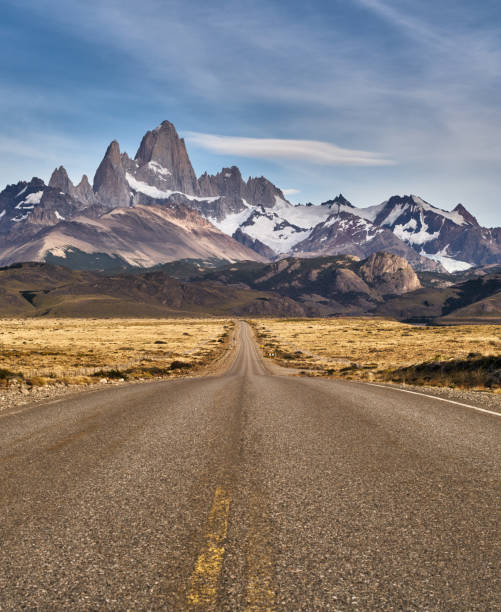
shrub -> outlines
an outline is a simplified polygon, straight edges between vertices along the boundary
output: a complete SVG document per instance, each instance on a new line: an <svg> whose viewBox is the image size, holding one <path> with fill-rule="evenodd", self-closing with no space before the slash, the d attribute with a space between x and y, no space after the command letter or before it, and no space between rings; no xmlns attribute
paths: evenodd
<svg viewBox="0 0 501 612"><path fill-rule="evenodd" d="M111 370L101 370L92 374L92 376L98 378L121 379L127 380L127 375L125 372L115 369Z"/></svg>
<svg viewBox="0 0 501 612"><path fill-rule="evenodd" d="M34 376L27 380L26 381L27 384L33 387L39 387L48 385L49 381L50 380L46 377L38 376Z"/></svg>
<svg viewBox="0 0 501 612"><path fill-rule="evenodd" d="M23 379L24 377L22 373L15 373L9 370L4 368L0 368L0 384L2 383L6 384L8 381L16 378Z"/></svg>
<svg viewBox="0 0 501 612"><path fill-rule="evenodd" d="M170 368L165 368L155 366L143 367L133 370L129 370L126 372L130 374L135 373L139 373L140 375L144 375L148 377L159 376L164 376L170 374Z"/></svg>
<svg viewBox="0 0 501 612"><path fill-rule="evenodd" d="M478 387L496 388L501 387L501 356L482 356L463 359L458 359L446 361L431 361L386 372L385 377L395 382L405 382L413 384L433 384L443 386Z"/></svg>
<svg viewBox="0 0 501 612"><path fill-rule="evenodd" d="M170 365L170 370L181 369L189 369L193 367L192 363L183 362L183 361L174 360Z"/></svg>

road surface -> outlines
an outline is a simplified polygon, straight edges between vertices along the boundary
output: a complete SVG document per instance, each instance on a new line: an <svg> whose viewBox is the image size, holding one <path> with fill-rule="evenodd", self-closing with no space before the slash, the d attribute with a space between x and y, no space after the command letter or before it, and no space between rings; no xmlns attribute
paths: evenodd
<svg viewBox="0 0 501 612"><path fill-rule="evenodd" d="M501 418L437 400L353 382L271 375L258 354L248 326L241 325L234 361L222 375L111 388L0 416L0 610L38 609L42 610L501 610L500 494Z"/></svg>

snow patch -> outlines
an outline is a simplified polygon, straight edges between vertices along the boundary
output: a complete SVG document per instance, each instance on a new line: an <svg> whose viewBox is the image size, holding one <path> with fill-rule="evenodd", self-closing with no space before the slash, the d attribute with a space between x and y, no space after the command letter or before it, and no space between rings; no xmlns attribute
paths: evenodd
<svg viewBox="0 0 501 612"><path fill-rule="evenodd" d="M466 222L460 213L453 211L445 211L428 203L418 196L412 195L409 197L413 203L424 211L429 211L448 219L458 225L464 225ZM378 215L388 203L388 199L380 204L363 208L357 208L351 209L351 212L373 223ZM384 221L380 225L390 225L394 223L400 215L411 204L405 203L403 204L397 204Z"/></svg>
<svg viewBox="0 0 501 612"><path fill-rule="evenodd" d="M371 222L374 222L376 218L380 212L386 205L388 201L385 201L380 204L367 207L363 208L356 208L351 209L352 214L354 214Z"/></svg>
<svg viewBox="0 0 501 612"><path fill-rule="evenodd" d="M278 196L275 196L275 203L273 210L278 215L292 224L304 229L313 229L317 224L326 220L333 212L327 207L315 206L293 205Z"/></svg>
<svg viewBox="0 0 501 612"><path fill-rule="evenodd" d="M153 161L149 161L151 162L148 162L148 167L154 172L159 175L163 176L167 176L172 174L171 171L166 168L162 166L157 162Z"/></svg>
<svg viewBox="0 0 501 612"><path fill-rule="evenodd" d="M442 264L445 269L449 272L454 272L467 270L473 267L473 264L459 260L455 259L451 257L439 254L429 254L422 251L421 255L438 262Z"/></svg>
<svg viewBox="0 0 501 612"><path fill-rule="evenodd" d="M16 198L20 197L26 190L27 190L28 186L27 184L15 197Z"/></svg>
<svg viewBox="0 0 501 612"><path fill-rule="evenodd" d="M65 217L60 214L56 209L55 211L55 215L58 220L62 220L63 222L65 219Z"/></svg>
<svg viewBox="0 0 501 612"><path fill-rule="evenodd" d="M28 195L24 200L25 203L32 204L39 204L43 195L43 190L40 191L36 192L35 192Z"/></svg>
<svg viewBox="0 0 501 612"><path fill-rule="evenodd" d="M214 218L208 217L208 220L222 232L231 236L242 224L246 222L253 212L254 208L247 205L248 207L237 213L230 213L222 220L218 220Z"/></svg>
<svg viewBox="0 0 501 612"><path fill-rule="evenodd" d="M56 256L54 257L65 258L67 257L65 248L61 247L55 247L49 250L46 252Z"/></svg>
<svg viewBox="0 0 501 612"><path fill-rule="evenodd" d="M25 199L18 203L15 207L15 209L20 210L33 209L35 204L39 204L43 194L43 191L39 191L28 195Z"/></svg>
<svg viewBox="0 0 501 612"><path fill-rule="evenodd" d="M423 210L430 211L452 221L453 222L458 225L463 225L467 223L460 213L456 211L445 211L429 204L421 198L417 196L411 195L411 198L416 205L420 206Z"/></svg>
<svg viewBox="0 0 501 612"><path fill-rule="evenodd" d="M380 225L387 226L392 226L402 214L409 206L406 204L396 204L390 212L385 219L380 222Z"/></svg>
<svg viewBox="0 0 501 612"><path fill-rule="evenodd" d="M336 214L332 214L323 225L321 229L332 226L337 223L339 229L344 231L348 229L352 229L358 231L362 230L368 233L372 230L376 231L373 233L378 233L373 224L369 222L362 218L357 217L351 218L341 218Z"/></svg>
<svg viewBox="0 0 501 612"><path fill-rule="evenodd" d="M192 201L200 201L211 202L219 199L219 196L211 197L200 197L183 193L178 191L166 190L161 190L156 187L147 184L138 180L130 174L126 172L126 180L130 187L137 192L140 192L155 199L167 199L175 194L179 194Z"/></svg>
<svg viewBox="0 0 501 612"><path fill-rule="evenodd" d="M2 218L6 213L5 209L4 211L3 209L0 213L0 218Z"/></svg>
<svg viewBox="0 0 501 612"><path fill-rule="evenodd" d="M410 244L423 244L432 241L440 236L440 230L433 233L428 232L428 227L424 220L424 216L423 211L420 211L420 222L421 228L417 230L417 222L415 218L411 218L406 224L395 225L392 232L400 239Z"/></svg>
<svg viewBox="0 0 501 612"><path fill-rule="evenodd" d="M291 250L293 246L305 239L311 234L311 230L305 230L301 228L297 228L289 224L276 214L263 212L262 214L256 214L249 220L250 222L242 227L243 231L252 238L256 239L272 249L277 253L285 253Z"/></svg>
<svg viewBox="0 0 501 612"><path fill-rule="evenodd" d="M333 215L327 219L323 225L324 228L330 227L334 225L338 220L338 217L335 215Z"/></svg>

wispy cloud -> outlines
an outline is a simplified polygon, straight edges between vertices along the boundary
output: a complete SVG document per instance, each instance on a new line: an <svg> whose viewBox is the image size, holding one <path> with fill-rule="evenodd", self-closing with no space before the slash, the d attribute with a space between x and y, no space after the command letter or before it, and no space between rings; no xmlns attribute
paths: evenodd
<svg viewBox="0 0 501 612"><path fill-rule="evenodd" d="M288 188L286 189L282 189L282 191L284 194L289 196L298 194L301 191L298 189L292 188Z"/></svg>
<svg viewBox="0 0 501 612"><path fill-rule="evenodd" d="M425 44L433 43L432 44L441 46L446 43L446 39L438 34L430 27L416 18L406 13L396 9L389 4L380 0L354 0L359 4L375 13L385 20L398 28L402 29Z"/></svg>
<svg viewBox="0 0 501 612"><path fill-rule="evenodd" d="M298 160L315 164L331 166L341 165L362 166L379 166L392 165L396 163L379 153L343 148L327 142L308 140L257 138L226 136L194 132L186 132L186 138L190 143L219 154L231 154L239 156L266 159L279 159Z"/></svg>

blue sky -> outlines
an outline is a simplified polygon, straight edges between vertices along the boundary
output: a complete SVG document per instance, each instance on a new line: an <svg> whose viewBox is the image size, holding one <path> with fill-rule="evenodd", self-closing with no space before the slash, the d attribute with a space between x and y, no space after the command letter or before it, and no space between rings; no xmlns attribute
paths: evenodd
<svg viewBox="0 0 501 612"><path fill-rule="evenodd" d="M109 142L116 138L123 149L134 155L143 133L168 118L187 140L189 153L197 173L218 171L224 165L238 164L244 176L265 175L283 189L298 190L290 195L291 202L321 202L341 192L356 205L371 205L395 194L414 193L445 209L462 202L486 225L501 225L501 3L497 0L420 0L267 1L85 0L3 0L0 28L0 186L36 175L48 180L53 167L63 163L74 181L85 172L92 178Z"/></svg>

